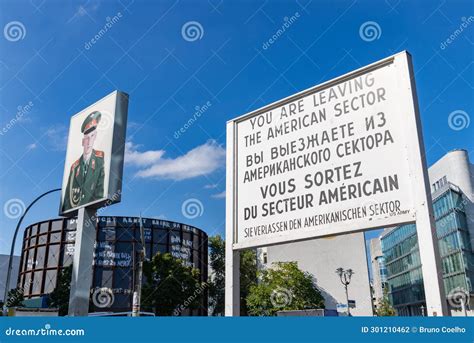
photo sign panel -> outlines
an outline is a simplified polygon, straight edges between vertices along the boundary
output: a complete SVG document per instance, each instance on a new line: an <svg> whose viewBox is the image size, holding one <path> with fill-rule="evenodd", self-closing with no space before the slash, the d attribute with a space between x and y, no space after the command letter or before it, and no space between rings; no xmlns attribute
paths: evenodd
<svg viewBox="0 0 474 343"><path fill-rule="evenodd" d="M128 94L119 91L115 91L102 99L71 117L62 185L61 200L59 214L67 216L76 215L79 208L87 207L98 208L102 206L120 202L121 198L123 166L124 160L124 149L128 108Z"/></svg>
<svg viewBox="0 0 474 343"><path fill-rule="evenodd" d="M410 154L410 144L420 142L417 131L417 114L414 108L414 94L410 81L410 56L403 52L317 86L228 122L228 186L231 190L228 194L228 220L233 221L235 249L261 246L377 228L416 221L411 174L414 156Z"/></svg>

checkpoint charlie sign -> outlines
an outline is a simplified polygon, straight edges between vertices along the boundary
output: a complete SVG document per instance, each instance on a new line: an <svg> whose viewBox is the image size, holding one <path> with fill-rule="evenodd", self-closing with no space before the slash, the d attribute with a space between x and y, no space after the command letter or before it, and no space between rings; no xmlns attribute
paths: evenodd
<svg viewBox="0 0 474 343"><path fill-rule="evenodd" d="M235 139L233 143L235 153L235 206L237 235L234 242L237 247L265 245L297 239L337 234L413 221L415 216L410 175L408 134L407 124L414 121L413 115L403 107L400 99L409 95L402 93L399 75L400 71L392 61L373 68L368 68L346 78L331 81L235 120L228 125L235 126Z"/></svg>
<svg viewBox="0 0 474 343"><path fill-rule="evenodd" d="M227 262L227 305L231 307L235 296L230 293L236 287L235 256L232 252L240 249L256 247L415 222L424 228L418 232L425 279L436 278L438 262L433 253L436 249L432 212L423 147L410 55L405 51L279 101L227 122L227 199L226 230L228 244L226 256L232 256ZM431 314L442 313L445 307L440 300L442 285L426 298L433 297Z"/></svg>

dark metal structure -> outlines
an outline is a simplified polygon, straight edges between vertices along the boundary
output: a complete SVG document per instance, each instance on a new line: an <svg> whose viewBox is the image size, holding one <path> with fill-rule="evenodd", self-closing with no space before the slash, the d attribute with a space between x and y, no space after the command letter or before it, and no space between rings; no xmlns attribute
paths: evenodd
<svg viewBox="0 0 474 343"><path fill-rule="evenodd" d="M95 312L117 312L130 311L132 306L134 280L138 266L138 255L141 249L140 226L140 217L98 217L94 258L92 269L93 281L91 292L91 300L95 295L100 301L91 301L90 311ZM56 288L58 275L64 267L69 266L73 260L76 223L76 219L61 218L32 224L25 229L23 241L18 284L24 291L25 299L43 299ZM168 252L184 261L186 265L199 269L202 282L207 282L208 272L208 238L205 232L195 227L184 224L158 219L142 218L147 255L152 256L158 252ZM199 307L185 310L180 315L207 315L207 300L205 296ZM110 296L104 307L104 295ZM99 291L106 288L106 294Z"/></svg>

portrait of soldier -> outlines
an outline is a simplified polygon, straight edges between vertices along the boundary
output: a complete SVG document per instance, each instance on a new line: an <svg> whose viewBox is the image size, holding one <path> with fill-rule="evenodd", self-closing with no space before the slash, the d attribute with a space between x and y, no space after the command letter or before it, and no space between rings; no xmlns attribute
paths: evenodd
<svg viewBox="0 0 474 343"><path fill-rule="evenodd" d="M101 119L101 113L98 111L94 111L87 116L81 127L81 131L83 135L82 140L83 154L71 166L63 204L62 210L66 211L81 205L86 204L104 197L104 151L94 150L94 145L97 135L97 127Z"/></svg>

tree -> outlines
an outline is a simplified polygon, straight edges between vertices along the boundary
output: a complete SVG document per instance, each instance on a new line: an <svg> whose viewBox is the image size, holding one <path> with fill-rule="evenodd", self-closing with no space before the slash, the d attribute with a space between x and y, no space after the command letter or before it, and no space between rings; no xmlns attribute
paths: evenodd
<svg viewBox="0 0 474 343"><path fill-rule="evenodd" d="M257 280L258 272L257 265L256 260L257 262L256 250L242 250L240 253L240 309L241 307L240 316L249 316L249 307L247 303L247 299L250 293L252 287L257 286Z"/></svg>
<svg viewBox="0 0 474 343"><path fill-rule="evenodd" d="M163 253L158 252L151 260L144 263L143 270L146 281L142 288L141 303L143 307L152 311L157 315L164 316L179 315L185 308L198 306L202 296L204 285L200 284L199 273L197 269L185 266L181 260L175 258L169 253Z"/></svg>
<svg viewBox="0 0 474 343"><path fill-rule="evenodd" d="M212 270L212 275L209 276L209 306L212 316L224 316L225 292L225 242L220 235L209 237L209 264Z"/></svg>
<svg viewBox="0 0 474 343"><path fill-rule="evenodd" d="M324 308L324 299L320 292L314 284L312 275L299 269L296 262L278 262L273 264L271 268L259 272L259 284L250 287L250 292L246 299L249 312L250 315L261 316L275 316L277 311L286 310L320 309Z"/></svg>
<svg viewBox="0 0 474 343"><path fill-rule="evenodd" d="M69 267L63 268L58 277L57 284L56 288L52 292L49 297L49 308L57 308L60 316L64 316L68 314L69 301L70 293L70 287L72 276L72 265L67 266Z"/></svg>
<svg viewBox="0 0 474 343"><path fill-rule="evenodd" d="M9 307L23 307L24 295L23 289L19 287L12 289L8 292L6 306Z"/></svg>
<svg viewBox="0 0 474 343"><path fill-rule="evenodd" d="M219 234L209 238L210 262L209 262L213 272L209 279L209 303L212 316L223 316L225 305L225 242ZM248 311L246 301L251 286L256 285L257 279L257 267L255 250L243 250L240 254L240 288L241 310L241 316L248 316Z"/></svg>
<svg viewBox="0 0 474 343"><path fill-rule="evenodd" d="M384 294L383 298L379 299L379 305L376 310L376 315L379 316L393 316L397 315L395 310L392 306L390 300L388 296L388 291L386 287L384 290Z"/></svg>

